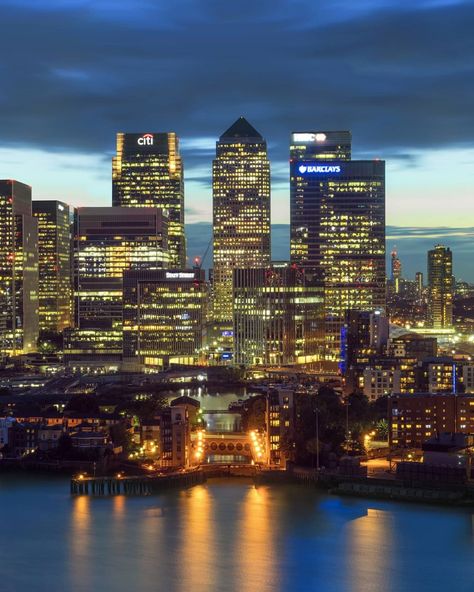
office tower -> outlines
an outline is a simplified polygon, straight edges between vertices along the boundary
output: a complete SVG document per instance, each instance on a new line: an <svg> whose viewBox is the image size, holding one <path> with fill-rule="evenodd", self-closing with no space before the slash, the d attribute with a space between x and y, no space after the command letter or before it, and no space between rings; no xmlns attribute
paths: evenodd
<svg viewBox="0 0 474 592"><path fill-rule="evenodd" d="M452 326L453 308L454 280L452 273L452 253L450 249L441 245L436 245L433 250L428 251L428 319L430 326L436 329L450 329Z"/></svg>
<svg viewBox="0 0 474 592"><path fill-rule="evenodd" d="M182 268L186 267L186 251L184 221L184 192L183 165L179 150L179 140L174 132L168 133L118 133L116 155L113 159L112 174L113 183L112 190L113 206L128 207L154 207L166 210L169 219L168 236L170 263L173 267Z"/></svg>
<svg viewBox="0 0 474 592"><path fill-rule="evenodd" d="M208 297L208 290L204 270L170 270L129 270L124 273L123 328L123 355L124 369L139 371L146 369L160 370L172 364L197 364L203 356L203 335Z"/></svg>
<svg viewBox="0 0 474 592"><path fill-rule="evenodd" d="M392 285L394 292L398 294L400 291L400 280L402 276L402 265L397 252L394 248L391 253L391 279Z"/></svg>
<svg viewBox="0 0 474 592"><path fill-rule="evenodd" d="M226 131L220 137L216 145L216 158L213 162L213 315L215 321L232 324L232 269L266 267L270 262L270 165L267 155L266 141L250 124L245 118L241 117Z"/></svg>
<svg viewBox="0 0 474 592"><path fill-rule="evenodd" d="M326 346L325 359L338 362L341 358L341 333L347 310L385 310L385 163L381 161L362 161L350 160L350 132L324 132L304 133L300 132L292 134L290 169L291 261L305 269L306 274L311 276L324 287L326 330Z"/></svg>
<svg viewBox="0 0 474 592"><path fill-rule="evenodd" d="M157 269L166 268L168 264L167 237L167 219L159 208L147 208L87 207L76 210L74 225L74 298L75 330L66 331L65 348L65 358L69 365L77 369L118 370L122 355L122 316L123 272L130 269Z"/></svg>
<svg viewBox="0 0 474 592"><path fill-rule="evenodd" d="M265 268L243 269L235 269L233 273L233 294L235 357L235 364L276 366L289 364L296 365L313 364L321 359L321 351L323 332L323 295L321 287L307 282L304 271L287 263L280 263Z"/></svg>
<svg viewBox="0 0 474 592"><path fill-rule="evenodd" d="M37 220L32 216L31 187L15 180L0 180L0 355L17 355L36 351L39 332L38 321L38 293Z"/></svg>
<svg viewBox="0 0 474 592"><path fill-rule="evenodd" d="M60 333L66 328L72 326L72 305L71 260L70 213L68 205L62 202L51 200L39 200L32 203L33 212L38 224L39 291L39 324L40 330Z"/></svg>

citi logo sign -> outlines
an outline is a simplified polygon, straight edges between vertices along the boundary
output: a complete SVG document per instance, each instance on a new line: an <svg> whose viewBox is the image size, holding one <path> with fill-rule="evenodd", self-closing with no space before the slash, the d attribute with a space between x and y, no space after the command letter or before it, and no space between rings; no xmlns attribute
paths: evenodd
<svg viewBox="0 0 474 592"><path fill-rule="evenodd" d="M310 173L341 173L341 165L301 165L297 168L301 174Z"/></svg>
<svg viewBox="0 0 474 592"><path fill-rule="evenodd" d="M149 146L153 145L153 135L149 133L148 133L146 134L145 134L137 140L138 145L145 146Z"/></svg>

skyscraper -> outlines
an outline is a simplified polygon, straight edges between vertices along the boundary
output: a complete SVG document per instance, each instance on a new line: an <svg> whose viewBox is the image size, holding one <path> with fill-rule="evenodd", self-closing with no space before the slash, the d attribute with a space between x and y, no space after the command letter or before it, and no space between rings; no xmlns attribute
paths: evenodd
<svg viewBox="0 0 474 592"><path fill-rule="evenodd" d="M233 271L235 363L245 365L299 365L312 364L320 360L321 338L323 330L323 296L321 287L306 284L306 276L298 266L284 262L271 264L268 268L236 269Z"/></svg>
<svg viewBox="0 0 474 592"><path fill-rule="evenodd" d="M113 206L128 207L156 207L166 210L169 220L168 239L171 267L184 268L186 264L186 253L184 219L184 194L183 165L179 150L179 140L174 132L168 133L117 133L117 153L113 158L112 173L113 184L112 189Z"/></svg>
<svg viewBox="0 0 474 592"><path fill-rule="evenodd" d="M65 359L71 367L82 368L118 369L122 358L122 320L123 272L130 269L160 269L168 266L167 236L167 219L158 208L137 208L95 207L76 210L74 225L74 295L75 329L66 332L65 347Z"/></svg>
<svg viewBox="0 0 474 592"><path fill-rule="evenodd" d="M124 272L123 327L123 355L124 369L139 371L145 369L160 370L172 364L196 364L203 354L203 333L208 297L207 283L205 281L205 271L200 269L178 270L168 269L166 270L129 270Z"/></svg>
<svg viewBox="0 0 474 592"><path fill-rule="evenodd" d="M240 117L232 126L221 135L216 145L216 158L213 162L213 251L214 255L213 274L213 312L214 320L224 323L232 323L232 279L233 269L265 267L270 264L270 164L268 159L266 142L259 132L244 118Z"/></svg>
<svg viewBox="0 0 474 592"><path fill-rule="evenodd" d="M31 187L18 181L10 180L0 180L0 354L16 355L36 351L39 330L38 323L38 269L37 246L38 237L37 222L32 214Z"/></svg>
<svg viewBox="0 0 474 592"><path fill-rule="evenodd" d="M337 361L341 359L341 334L347 310L371 311L385 308L385 163L381 161L361 161L351 160L351 137L349 132L299 132L292 135L290 154L291 261L304 268L307 273L324 286L326 350L326 360Z"/></svg>
<svg viewBox="0 0 474 592"><path fill-rule="evenodd" d="M452 273L452 253L450 249L441 245L436 245L433 250L428 251L428 321L431 327L438 329L448 329L452 327L454 284L454 279Z"/></svg>
<svg viewBox="0 0 474 592"><path fill-rule="evenodd" d="M397 252L396 248L394 248L391 253L391 279L393 291L396 293L400 293L400 282L402 275L402 265Z"/></svg>
<svg viewBox="0 0 474 592"><path fill-rule="evenodd" d="M69 206L62 202L51 200L39 200L32 203L33 213L38 223L39 290L39 330L61 332L72 324L71 253L70 222Z"/></svg>

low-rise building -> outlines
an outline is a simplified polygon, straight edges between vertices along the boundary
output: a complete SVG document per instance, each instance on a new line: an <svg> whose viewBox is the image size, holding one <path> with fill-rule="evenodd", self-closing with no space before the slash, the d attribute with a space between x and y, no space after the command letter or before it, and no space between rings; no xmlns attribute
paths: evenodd
<svg viewBox="0 0 474 592"><path fill-rule="evenodd" d="M62 425L41 425L38 430L38 447L40 451L46 451L54 449L58 447L61 436L65 433Z"/></svg>
<svg viewBox="0 0 474 592"><path fill-rule="evenodd" d="M154 419L150 419L142 420L140 426L140 443L144 454L149 457L155 457L160 458L162 450L161 425L161 418L156 418Z"/></svg>
<svg viewBox="0 0 474 592"><path fill-rule="evenodd" d="M189 467L191 463L191 430L197 419L197 416L200 406L199 402L187 396L183 396L171 401L170 406L163 411L161 415L161 444L162 448L161 461L162 467Z"/></svg>
<svg viewBox="0 0 474 592"><path fill-rule="evenodd" d="M394 395L389 398L389 419L390 423L389 442L395 448L421 448L424 442L437 435L444 432L470 434L474 434L474 395L460 395L440 393L420 393L411 395Z"/></svg>

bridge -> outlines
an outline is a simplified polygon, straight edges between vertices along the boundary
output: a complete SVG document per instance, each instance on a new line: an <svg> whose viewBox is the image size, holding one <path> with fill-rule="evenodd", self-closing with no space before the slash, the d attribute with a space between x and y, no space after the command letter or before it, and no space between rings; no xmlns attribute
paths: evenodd
<svg viewBox="0 0 474 592"><path fill-rule="evenodd" d="M200 429L193 432L191 438L192 453L191 456L193 464L199 464L207 462L213 457L213 463L219 462L219 457L243 457L247 463L266 463L265 443L265 439L264 435L257 431L243 432L213 432ZM229 462L222 458L222 464L229 464Z"/></svg>

